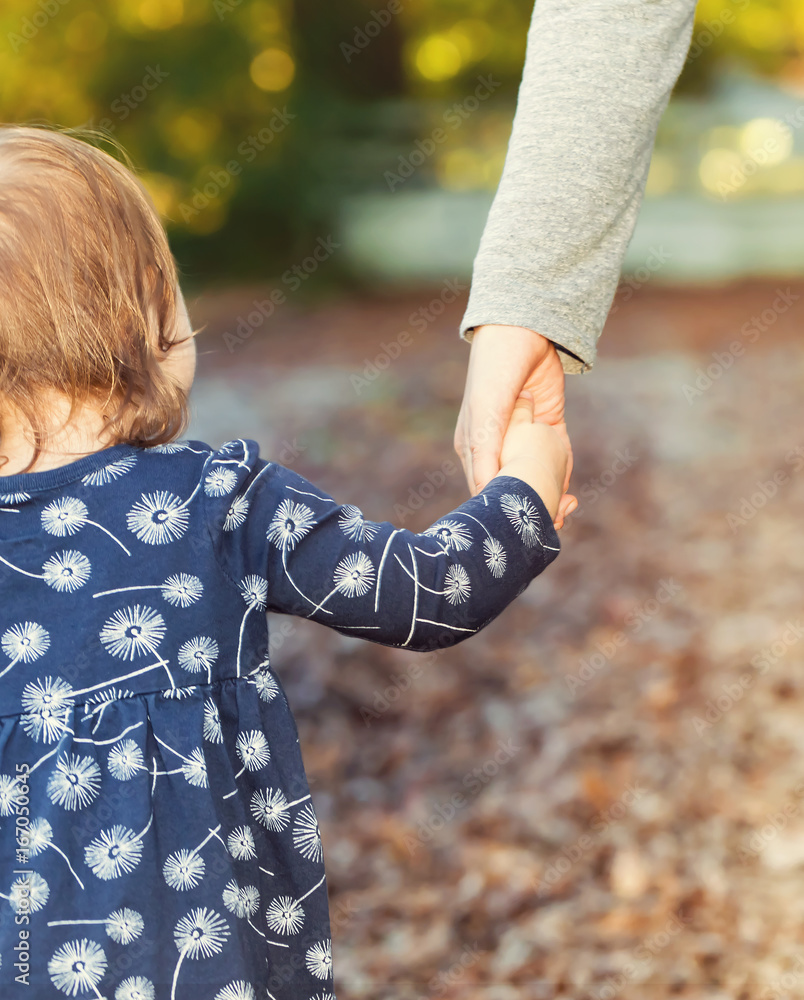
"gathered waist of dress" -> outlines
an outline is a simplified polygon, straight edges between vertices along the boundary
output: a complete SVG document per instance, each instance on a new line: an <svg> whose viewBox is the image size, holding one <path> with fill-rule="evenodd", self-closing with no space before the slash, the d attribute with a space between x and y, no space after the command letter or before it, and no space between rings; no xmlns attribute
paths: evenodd
<svg viewBox="0 0 804 1000"><path fill-rule="evenodd" d="M280 687L274 672L266 665L248 674L206 677L193 684L179 685L171 682L168 686L136 690L125 687L125 676L88 688L77 688L61 676L51 675L40 676L24 685L21 695L13 699L0 697L0 719L20 719L27 732L38 740L42 732L52 728L64 730L68 720L78 709L83 709L82 718L97 716L114 704L159 697L165 700L183 701L196 692L211 691L224 685L240 682L254 686L261 699L269 702L279 693ZM170 681L175 680L165 664Z"/></svg>

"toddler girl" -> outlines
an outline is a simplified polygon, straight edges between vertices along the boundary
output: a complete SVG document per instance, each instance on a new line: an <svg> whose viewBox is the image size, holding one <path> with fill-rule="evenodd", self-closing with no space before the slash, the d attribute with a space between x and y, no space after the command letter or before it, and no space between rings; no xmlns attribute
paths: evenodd
<svg viewBox="0 0 804 1000"><path fill-rule="evenodd" d="M358 506L337 502L300 475L262 456L255 440L230 440L220 448L179 438L186 428L186 399L194 373L194 341L163 227L145 191L130 171L99 149L55 130L0 127L0 455L0 746L0 995L42 1000L62 995L137 1000L333 1000L334 996L327 891L319 832L290 708L268 658L266 611L305 616L351 636L412 650L428 650L467 639L497 616L558 554L555 525L575 500L561 497L568 458L556 432L532 420L532 401L521 398L504 441L501 473L473 497L420 534L365 520Z"/></svg>

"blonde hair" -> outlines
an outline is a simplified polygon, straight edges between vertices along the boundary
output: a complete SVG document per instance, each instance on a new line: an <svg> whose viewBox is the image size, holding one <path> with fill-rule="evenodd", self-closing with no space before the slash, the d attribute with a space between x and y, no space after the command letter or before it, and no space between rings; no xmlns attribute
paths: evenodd
<svg viewBox="0 0 804 1000"><path fill-rule="evenodd" d="M39 127L0 125L0 441L3 411L10 408L21 414L32 428L35 453L25 472L34 465L49 434L36 409L43 390L54 390L70 399L69 420L82 403L100 404L111 444L126 442L143 446L165 443L184 433L188 420L186 392L159 364L178 331L177 271L160 218L146 190L130 169L102 150L68 132Z"/></svg>

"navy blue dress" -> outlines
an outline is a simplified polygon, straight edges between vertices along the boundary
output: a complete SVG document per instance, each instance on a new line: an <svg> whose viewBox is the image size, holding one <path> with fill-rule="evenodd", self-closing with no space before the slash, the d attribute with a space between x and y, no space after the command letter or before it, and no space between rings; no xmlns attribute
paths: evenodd
<svg viewBox="0 0 804 1000"><path fill-rule="evenodd" d="M498 615L558 554L558 538L540 497L521 480L502 476L420 535L364 519L357 506L340 504L296 473L260 457L254 440L232 440L216 451L202 442L185 440L147 449L120 444L56 469L0 478L0 997L98 997L125 1000L334 1000L330 930L321 840L291 710L268 660L267 611L304 616L349 635L414 650L429 650L468 638Z"/></svg>

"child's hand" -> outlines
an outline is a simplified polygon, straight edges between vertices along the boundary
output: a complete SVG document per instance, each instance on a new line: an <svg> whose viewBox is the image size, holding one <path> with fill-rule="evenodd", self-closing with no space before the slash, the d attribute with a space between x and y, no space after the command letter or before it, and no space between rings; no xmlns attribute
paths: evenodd
<svg viewBox="0 0 804 1000"><path fill-rule="evenodd" d="M565 445L556 430L550 425L533 421L533 400L529 393L521 393L516 402L502 445L500 475L510 475L521 479L538 492L554 521L556 528L562 527L565 518L578 507L577 499L568 493L562 496L569 455Z"/></svg>

